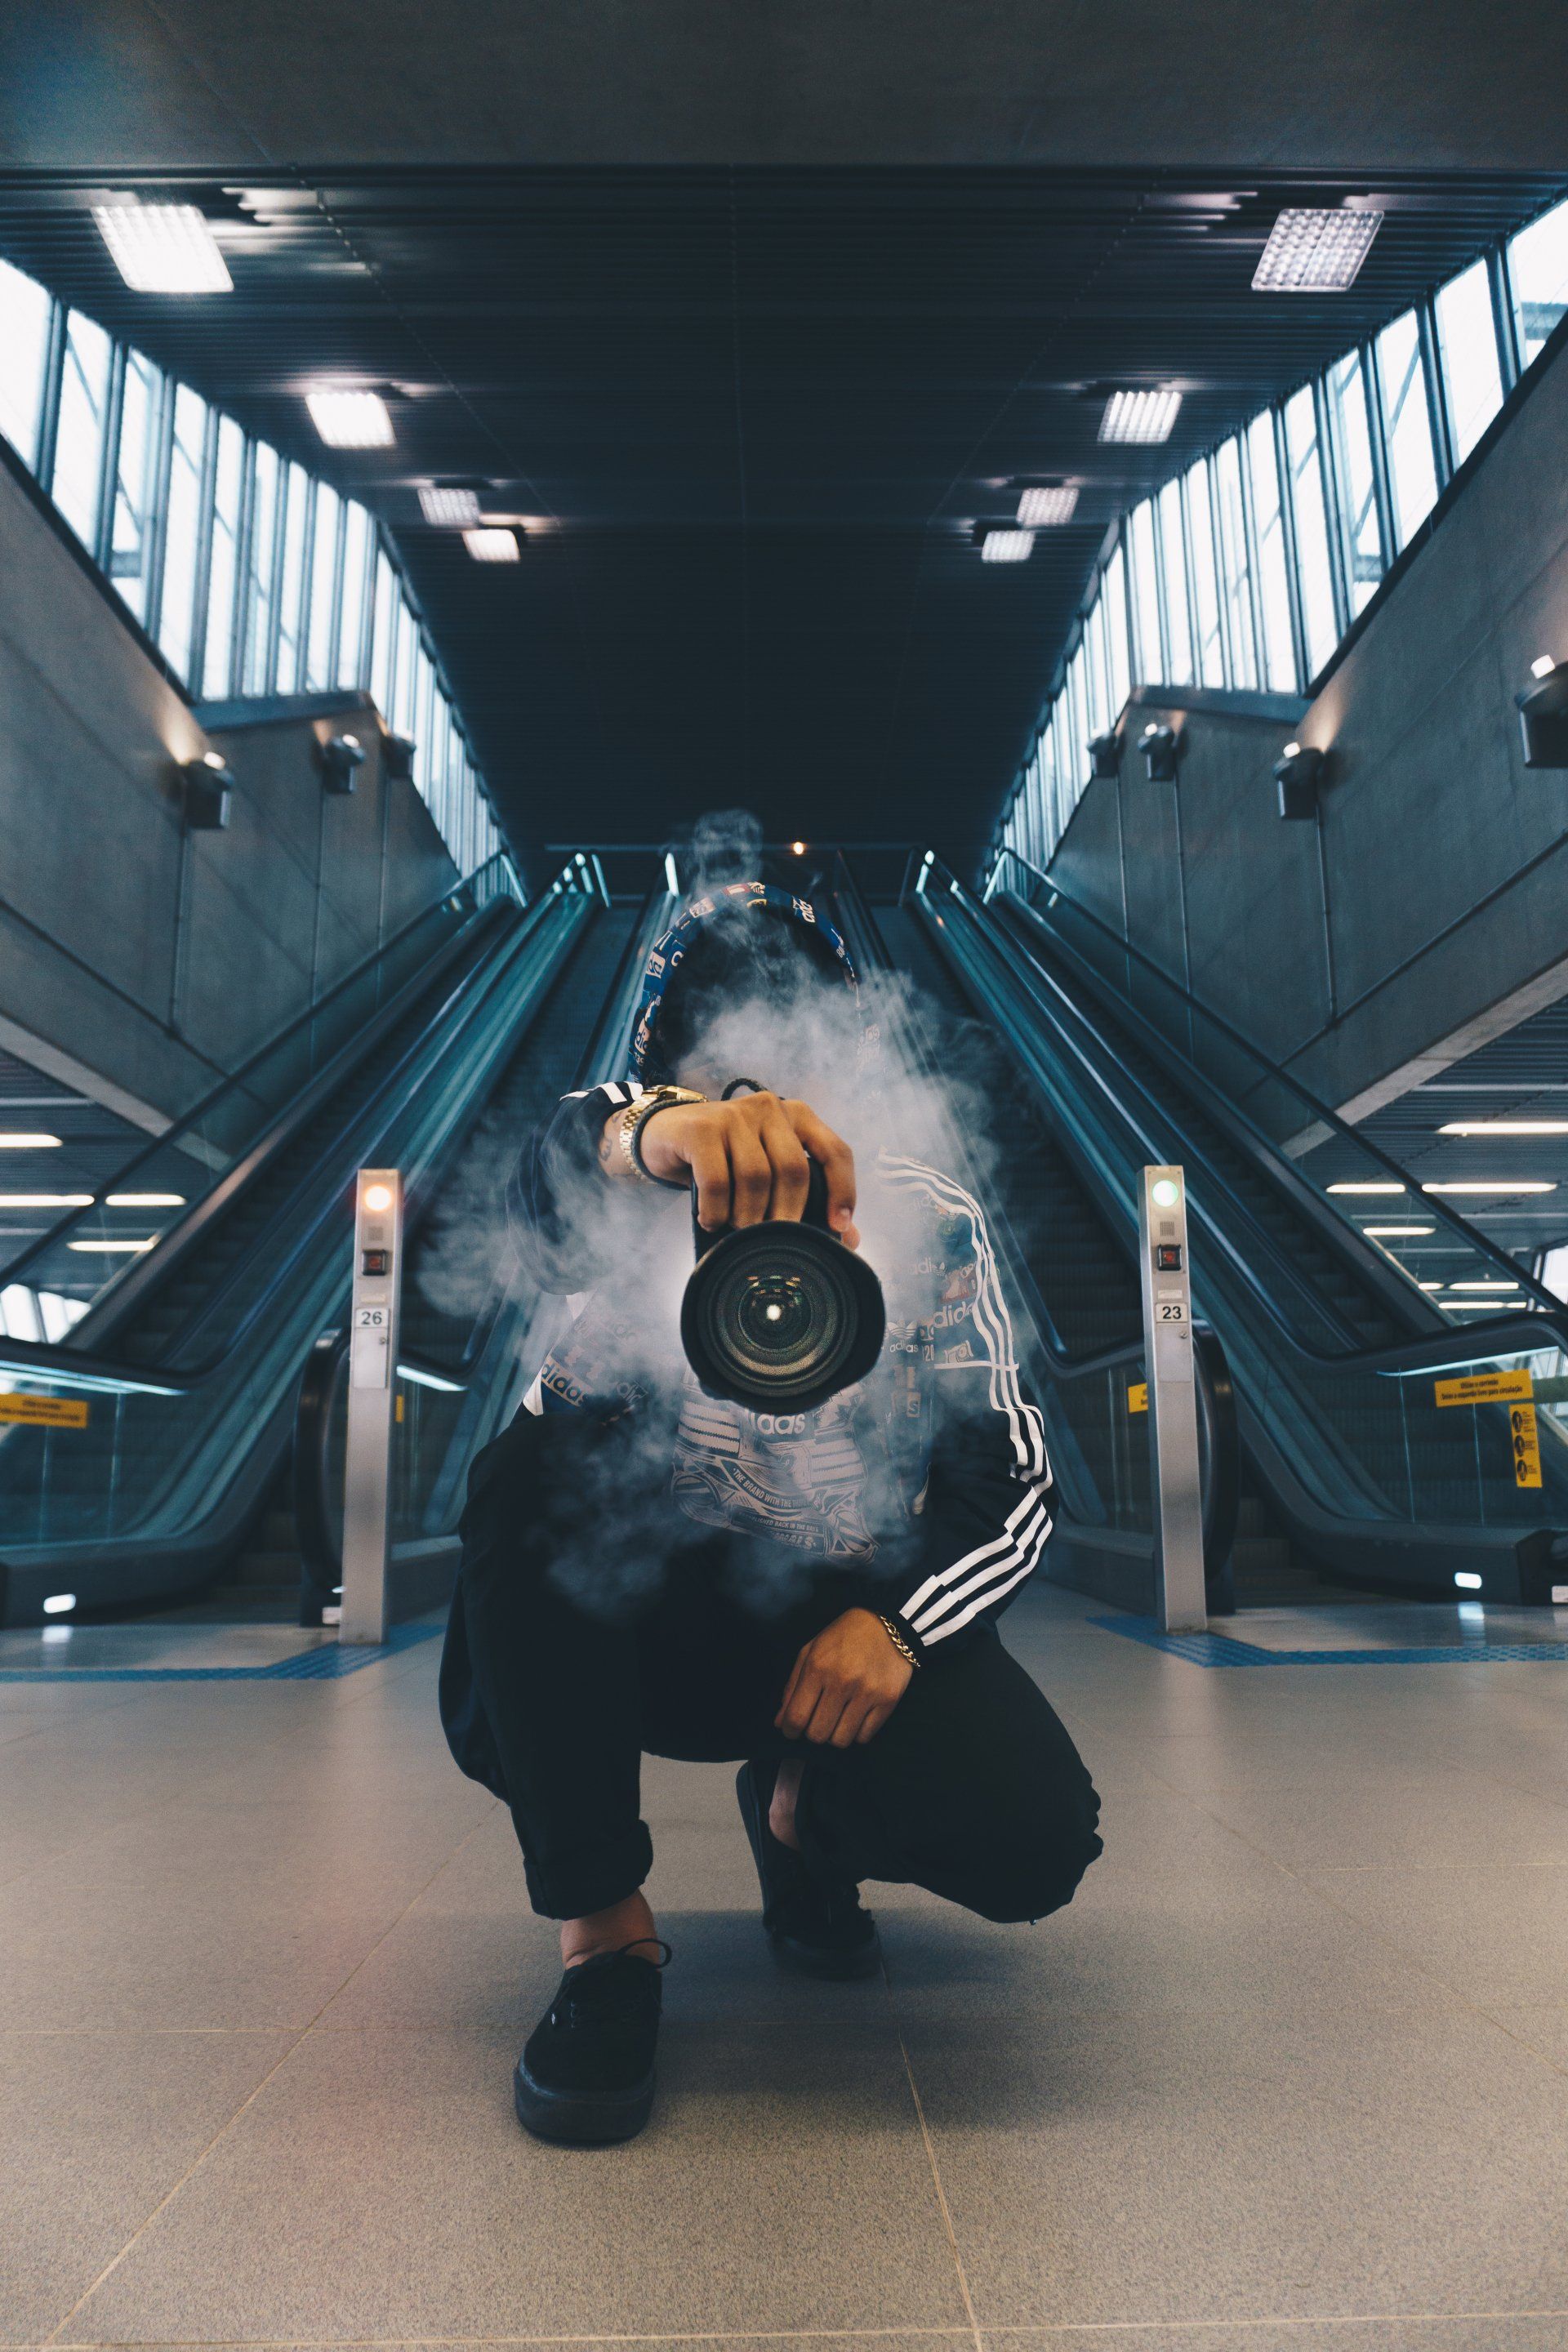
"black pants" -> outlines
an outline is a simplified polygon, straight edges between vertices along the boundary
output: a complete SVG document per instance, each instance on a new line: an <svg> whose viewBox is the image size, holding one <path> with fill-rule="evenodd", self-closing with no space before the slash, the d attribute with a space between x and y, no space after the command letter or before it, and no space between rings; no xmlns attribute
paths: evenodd
<svg viewBox="0 0 1568 2352"><path fill-rule="evenodd" d="M773 1724L797 1649L847 1605L828 1576L801 1587L798 1560L688 1522L651 1487L636 1502L637 1469L624 1429L570 1415L523 1416L475 1462L463 1524L464 1553L440 1676L442 1714L457 1761L510 1804L534 1910L557 1918L593 1914L637 1890L649 1872L653 1844L638 1807L642 1753L691 1759L805 1759L796 1818L804 1854L814 1866L855 1879L912 1882L995 1921L1035 1919L1066 1904L1100 1847L1096 1792L1068 1736L1038 1688L988 1628L922 1665L877 1738L843 1752L782 1738ZM793 1580L795 1597L763 1614L747 1599Z"/></svg>

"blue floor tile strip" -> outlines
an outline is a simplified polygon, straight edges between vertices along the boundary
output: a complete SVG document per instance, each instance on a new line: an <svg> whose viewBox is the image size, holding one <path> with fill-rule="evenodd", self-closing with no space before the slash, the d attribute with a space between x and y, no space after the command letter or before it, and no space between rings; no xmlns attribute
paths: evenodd
<svg viewBox="0 0 1568 2352"><path fill-rule="evenodd" d="M1537 1643L1467 1642L1415 1647L1274 1651L1214 1633L1165 1633L1149 1618L1127 1614L1090 1617L1089 1623L1210 1669L1253 1667L1429 1664L1442 1663L1568 1663L1568 1643L1547 1641Z"/></svg>
<svg viewBox="0 0 1568 2352"><path fill-rule="evenodd" d="M443 1630L440 1626L414 1625L393 1628L384 1645L342 1645L331 1641L261 1666L52 1668L44 1666L0 1670L0 1683L247 1682L339 1679L377 1661L436 1637Z"/></svg>

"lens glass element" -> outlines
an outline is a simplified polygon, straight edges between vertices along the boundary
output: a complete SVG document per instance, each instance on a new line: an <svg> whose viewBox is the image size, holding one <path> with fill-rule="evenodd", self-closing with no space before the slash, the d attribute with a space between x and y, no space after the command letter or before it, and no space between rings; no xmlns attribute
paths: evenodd
<svg viewBox="0 0 1568 2352"><path fill-rule="evenodd" d="M810 1227L780 1221L728 1234L703 1257L689 1283L682 1311L682 1337L694 1369L709 1391L762 1410L806 1407L864 1375L879 1352L884 1320L880 1290L874 1275L836 1240Z"/></svg>

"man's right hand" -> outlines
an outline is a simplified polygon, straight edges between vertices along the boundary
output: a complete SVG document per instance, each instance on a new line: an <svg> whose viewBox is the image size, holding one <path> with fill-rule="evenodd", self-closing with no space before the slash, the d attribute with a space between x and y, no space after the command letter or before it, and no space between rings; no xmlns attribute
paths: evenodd
<svg viewBox="0 0 1568 2352"><path fill-rule="evenodd" d="M762 1092L721 1101L670 1106L648 1117L639 1136L643 1162L652 1175L666 1181L696 1184L699 1223L705 1231L755 1224L771 1219L799 1221L807 1200L810 1160L820 1164L826 1181L828 1227L850 1247L858 1247L855 1170L852 1150L806 1103ZM616 1112L606 1124L606 1141L613 1141L625 1112Z"/></svg>

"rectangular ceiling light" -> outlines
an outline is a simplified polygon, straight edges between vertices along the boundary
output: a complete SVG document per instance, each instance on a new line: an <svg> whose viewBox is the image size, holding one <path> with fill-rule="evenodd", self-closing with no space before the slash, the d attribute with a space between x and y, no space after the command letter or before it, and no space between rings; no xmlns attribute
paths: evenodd
<svg viewBox="0 0 1568 2352"><path fill-rule="evenodd" d="M1065 524L1072 519L1079 495L1078 487L1031 487L1022 489L1017 512L1017 523L1030 527L1047 527Z"/></svg>
<svg viewBox="0 0 1568 2352"><path fill-rule="evenodd" d="M15 1131L0 1131L0 1150L32 1150L61 1147L61 1139L55 1135L38 1132Z"/></svg>
<svg viewBox="0 0 1568 2352"><path fill-rule="evenodd" d="M1367 1225L1362 1229L1369 1237L1384 1238L1422 1236L1430 1235L1436 1229L1430 1224L1407 1223L1394 1225Z"/></svg>
<svg viewBox="0 0 1568 2352"><path fill-rule="evenodd" d="M1027 560L1032 551L1034 538L1033 531L1022 530L990 530L985 532L981 550L983 562L1016 562Z"/></svg>
<svg viewBox="0 0 1568 2352"><path fill-rule="evenodd" d="M87 1207L92 1204L92 1195L45 1192L0 1192L0 1208L8 1209L25 1208L32 1209Z"/></svg>
<svg viewBox="0 0 1568 2352"><path fill-rule="evenodd" d="M323 444L335 448L358 448L390 446L395 438L390 415L382 395L373 391L321 388L306 394L307 406Z"/></svg>
<svg viewBox="0 0 1568 2352"><path fill-rule="evenodd" d="M1488 1121L1446 1123L1438 1129L1439 1133L1464 1136L1487 1135L1539 1136L1568 1136L1568 1120L1523 1120L1492 1119Z"/></svg>
<svg viewBox="0 0 1568 2352"><path fill-rule="evenodd" d="M1182 404L1183 394L1173 390L1117 391L1108 402L1100 422L1099 436L1100 441L1141 444L1163 443L1170 437Z"/></svg>
<svg viewBox="0 0 1568 2352"><path fill-rule="evenodd" d="M110 1192L106 1197L106 1205L112 1207L133 1207L140 1208L185 1205L185 1196L166 1192Z"/></svg>
<svg viewBox="0 0 1568 2352"><path fill-rule="evenodd" d="M154 1236L138 1239L118 1240L98 1239L73 1240L68 1243L68 1249L81 1254L129 1254L144 1252L154 1246Z"/></svg>
<svg viewBox="0 0 1568 2352"><path fill-rule="evenodd" d="M480 509L477 494L471 488L432 485L419 487L418 497L425 520L431 525L459 528L479 523Z"/></svg>
<svg viewBox="0 0 1568 2352"><path fill-rule="evenodd" d="M514 532L508 528L483 527L463 530L464 543L470 556L479 562L512 563L520 560L519 545Z"/></svg>
<svg viewBox="0 0 1568 2352"><path fill-rule="evenodd" d="M193 294L232 290L232 278L208 223L198 207L188 205L142 205L132 200L93 207L95 218L109 252L124 281L132 290L155 293Z"/></svg>
<svg viewBox="0 0 1568 2352"><path fill-rule="evenodd" d="M1424 1193L1434 1194L1482 1195L1490 1194L1529 1195L1548 1193L1557 1189L1555 1182L1518 1181L1430 1182L1423 1183L1421 1189Z"/></svg>
<svg viewBox="0 0 1568 2352"><path fill-rule="evenodd" d="M1355 280L1384 216L1378 209L1286 208L1278 215L1251 281L1254 291L1345 291Z"/></svg>
<svg viewBox="0 0 1568 2352"><path fill-rule="evenodd" d="M1403 1194L1407 1188L1402 1183L1391 1181L1342 1181L1330 1183L1326 1188L1329 1193L1342 1195L1382 1195Z"/></svg>

